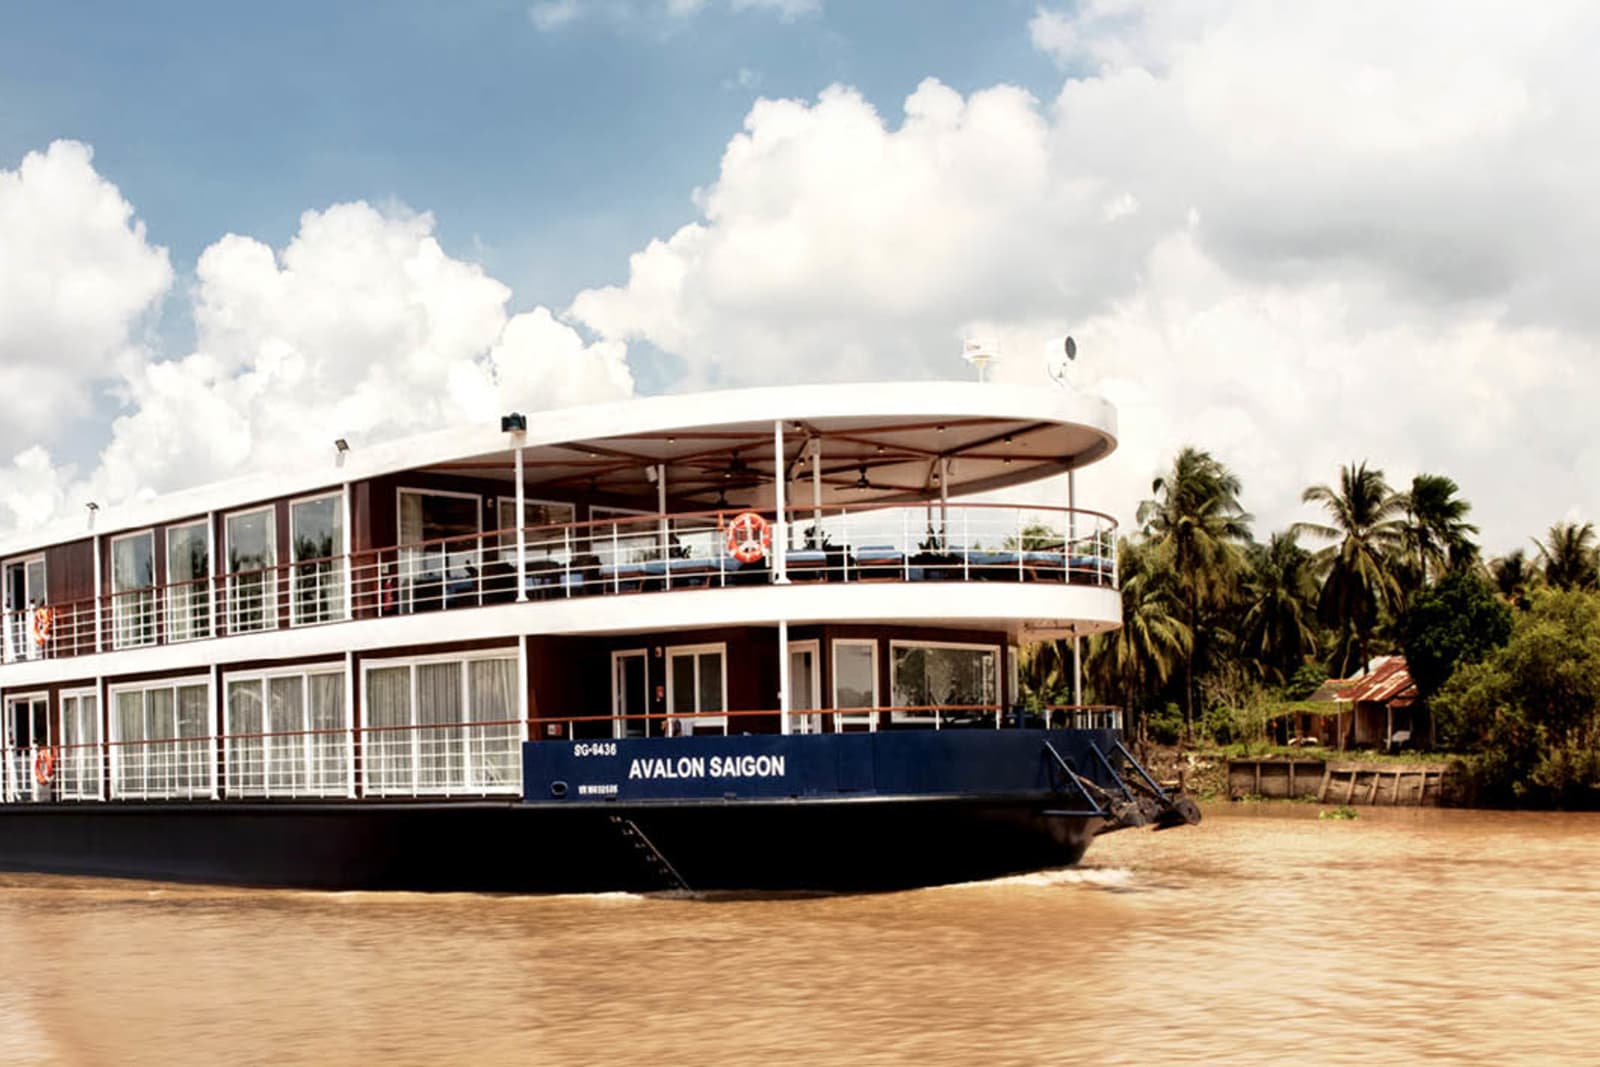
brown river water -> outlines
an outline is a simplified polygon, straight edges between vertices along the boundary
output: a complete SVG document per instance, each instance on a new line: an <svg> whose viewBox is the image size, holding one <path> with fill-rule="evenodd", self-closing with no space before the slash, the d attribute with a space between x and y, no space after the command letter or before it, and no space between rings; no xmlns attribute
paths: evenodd
<svg viewBox="0 0 1600 1067"><path fill-rule="evenodd" d="M624 896L534 898L247 891L0 875L0 1064L755 1064L1334 1063L1457 1062L1600 1063L1600 817L1393 809L1365 812L1356 822L1318 821L1314 806L1285 805L1210 811L1202 827L1159 834L1133 830L1098 840L1078 870L888 895L797 899L694 899Z"/></svg>

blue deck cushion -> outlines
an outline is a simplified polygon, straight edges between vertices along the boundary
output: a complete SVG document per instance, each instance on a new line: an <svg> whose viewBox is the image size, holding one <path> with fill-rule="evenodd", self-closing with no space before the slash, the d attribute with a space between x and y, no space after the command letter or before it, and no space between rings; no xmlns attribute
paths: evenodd
<svg viewBox="0 0 1600 1067"><path fill-rule="evenodd" d="M969 553L969 561L972 566L986 567L1005 566L1015 566L1018 561L1017 553L1006 551L995 551L979 550Z"/></svg>
<svg viewBox="0 0 1600 1067"><path fill-rule="evenodd" d="M815 564L823 565L827 564L827 552L820 550L802 549L788 551L785 558L788 565L798 565L803 566Z"/></svg>
<svg viewBox="0 0 1600 1067"><path fill-rule="evenodd" d="M899 563L902 558L902 552L890 545L870 545L857 548L855 554L857 561L864 564Z"/></svg>

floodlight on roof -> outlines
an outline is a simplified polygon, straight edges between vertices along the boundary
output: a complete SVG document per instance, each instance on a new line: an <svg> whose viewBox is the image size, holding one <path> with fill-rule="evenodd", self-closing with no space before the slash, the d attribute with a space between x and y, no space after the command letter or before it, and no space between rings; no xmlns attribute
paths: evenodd
<svg viewBox="0 0 1600 1067"><path fill-rule="evenodd" d="M993 339L969 338L963 342L963 358L977 368L980 382L986 381L986 371L989 365L999 360L999 343Z"/></svg>

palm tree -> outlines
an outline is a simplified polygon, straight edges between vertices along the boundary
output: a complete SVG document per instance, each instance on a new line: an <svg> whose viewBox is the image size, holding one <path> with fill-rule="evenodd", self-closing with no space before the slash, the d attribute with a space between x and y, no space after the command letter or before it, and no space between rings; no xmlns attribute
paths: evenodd
<svg viewBox="0 0 1600 1067"><path fill-rule="evenodd" d="M1247 584L1247 609L1241 624L1241 651L1263 674L1282 684L1316 651L1317 642L1313 622L1317 590L1311 554L1299 546L1294 530L1272 534L1268 544L1251 546L1251 576Z"/></svg>
<svg viewBox="0 0 1600 1067"><path fill-rule="evenodd" d="M1240 545L1249 539L1249 516L1242 511L1237 498L1241 488L1238 477L1208 453L1188 446L1177 453L1170 471L1152 482L1153 498L1141 504L1137 514L1158 565L1171 569L1182 606L1182 619L1191 636L1184 658L1184 703L1186 730L1192 735L1194 720L1196 646L1201 642L1203 612L1225 600L1244 564Z"/></svg>
<svg viewBox="0 0 1600 1067"><path fill-rule="evenodd" d="M1458 496L1459 487L1451 478L1441 475L1419 474L1413 478L1410 490L1399 494L1396 499L1406 516L1403 532L1420 584L1425 585L1449 569L1472 564L1477 556L1477 546L1471 539L1479 529L1464 519L1472 505Z"/></svg>
<svg viewBox="0 0 1600 1067"><path fill-rule="evenodd" d="M1119 577L1122 605L1122 627L1090 638L1086 668L1096 690L1132 711L1146 694L1164 689L1178 663L1191 653L1192 633L1179 616L1181 602L1172 571L1160 566L1150 547L1123 539L1119 546Z"/></svg>
<svg viewBox="0 0 1600 1067"><path fill-rule="evenodd" d="M1323 576L1317 611L1326 624L1339 627L1342 634L1332 667L1340 677L1351 673L1353 653L1365 670L1371 636L1384 610L1398 608L1401 590L1393 572L1393 561L1404 542L1400 497L1390 491L1381 470L1369 469L1365 462L1341 467L1339 489L1326 485L1309 486L1303 493L1302 502L1322 505L1332 524L1298 523L1292 529L1333 542L1315 554L1314 563Z"/></svg>
<svg viewBox="0 0 1600 1067"><path fill-rule="evenodd" d="M1551 526L1543 543L1535 541L1541 563L1543 578L1549 585L1564 590L1600 588L1600 561L1597 557L1596 536L1593 523L1559 522Z"/></svg>
<svg viewBox="0 0 1600 1067"><path fill-rule="evenodd" d="M1489 576L1502 600L1514 607L1525 610L1531 605L1531 592L1540 577L1538 571L1533 567L1522 549L1515 549L1505 555L1492 560L1488 567Z"/></svg>

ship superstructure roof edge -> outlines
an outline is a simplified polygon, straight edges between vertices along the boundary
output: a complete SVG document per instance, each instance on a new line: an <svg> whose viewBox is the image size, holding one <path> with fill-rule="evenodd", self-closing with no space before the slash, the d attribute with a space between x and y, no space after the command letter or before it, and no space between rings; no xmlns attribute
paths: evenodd
<svg viewBox="0 0 1600 1067"><path fill-rule="evenodd" d="M527 433L512 435L501 430L497 421L455 427L369 444L354 439L348 452L338 453L330 439L325 463L278 468L129 501L0 537L0 557L11 557L63 543L136 530L186 517L243 508L255 503L469 457L571 442L762 422L865 418L1024 420L1077 426L1094 431L1096 446L1031 475L1035 479L1100 460L1116 449L1116 410L1103 398L1055 386L961 381L906 381L775 386L647 396L596 404L526 411ZM1012 484L1030 480L1020 469Z"/></svg>

